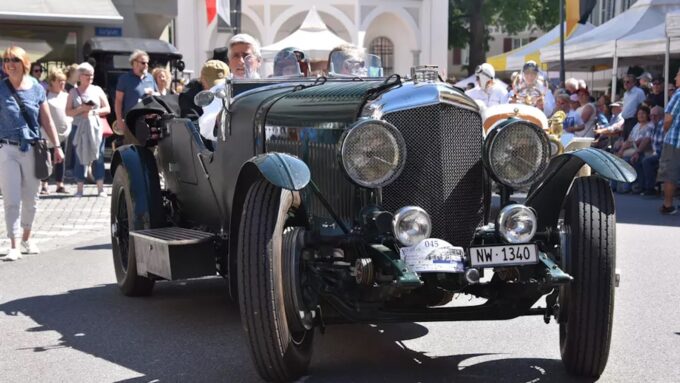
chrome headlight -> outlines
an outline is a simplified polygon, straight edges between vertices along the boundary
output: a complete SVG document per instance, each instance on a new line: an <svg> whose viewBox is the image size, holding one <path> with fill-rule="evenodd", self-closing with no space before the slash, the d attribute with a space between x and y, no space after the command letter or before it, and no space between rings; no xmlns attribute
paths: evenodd
<svg viewBox="0 0 680 383"><path fill-rule="evenodd" d="M369 188L376 188L386 186L395 180L404 168L406 156L406 147L401 133L392 125L384 121L374 120L365 120L360 122L348 129L341 141L340 149L342 165L349 178L358 185Z"/></svg>
<svg viewBox="0 0 680 383"><path fill-rule="evenodd" d="M406 246L414 246L423 240L429 238L431 231L431 220L429 214L422 208L415 206L407 206L398 210L395 215L393 221L393 231L396 238L400 243Z"/></svg>
<svg viewBox="0 0 680 383"><path fill-rule="evenodd" d="M516 188L530 185L539 179L543 174L547 167L550 156L550 148L548 136L537 126L524 120L514 120L496 127L488 134L485 143L484 161L494 177L500 182L508 186Z"/></svg>
<svg viewBox="0 0 680 383"><path fill-rule="evenodd" d="M525 243L530 241L535 235L537 226L537 220L535 212L530 208L524 205L518 204L511 204L501 209L497 221L497 226L499 234L509 243Z"/></svg>

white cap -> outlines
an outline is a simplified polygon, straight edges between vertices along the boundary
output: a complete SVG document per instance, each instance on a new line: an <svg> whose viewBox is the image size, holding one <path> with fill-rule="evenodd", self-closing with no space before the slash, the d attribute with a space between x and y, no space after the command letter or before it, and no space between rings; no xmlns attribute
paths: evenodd
<svg viewBox="0 0 680 383"><path fill-rule="evenodd" d="M495 70L493 66L488 63L484 63L477 67L476 71L475 69L475 74L480 75L478 74L483 74L492 79L495 78Z"/></svg>

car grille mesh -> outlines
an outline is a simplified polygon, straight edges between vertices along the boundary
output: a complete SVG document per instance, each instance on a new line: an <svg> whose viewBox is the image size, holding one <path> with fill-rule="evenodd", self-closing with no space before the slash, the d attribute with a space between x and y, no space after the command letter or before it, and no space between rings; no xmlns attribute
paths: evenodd
<svg viewBox="0 0 680 383"><path fill-rule="evenodd" d="M406 205L420 206L430 214L433 223L432 237L443 239L457 246L469 246L473 238L474 231L483 222L483 206L482 202L483 190L483 167L481 158L482 138L482 125L480 115L474 112L446 104L439 104L420 108L405 110L387 114L383 118L396 126L403 136L407 146L406 166L398 179L383 189L383 208L393 212Z"/></svg>

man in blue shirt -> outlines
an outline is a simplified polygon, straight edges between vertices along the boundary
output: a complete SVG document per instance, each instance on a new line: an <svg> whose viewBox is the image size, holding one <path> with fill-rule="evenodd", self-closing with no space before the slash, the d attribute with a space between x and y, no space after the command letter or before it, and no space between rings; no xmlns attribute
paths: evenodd
<svg viewBox="0 0 680 383"><path fill-rule="evenodd" d="M680 92L675 92L665 109L664 125L665 137L659 166L658 179L664 182L664 201L660 211L663 214L673 214L677 213L677 207L673 205L673 199L677 183L680 178ZM680 87L680 68L675 76L675 84Z"/></svg>
<svg viewBox="0 0 680 383"><path fill-rule="evenodd" d="M157 91L157 87L151 74L148 73L149 61L149 57L146 52L139 50L135 50L130 57L131 71L120 76L117 85L114 105L117 121L118 128L124 131L126 130L124 119L125 114L140 101L142 97L149 95Z"/></svg>

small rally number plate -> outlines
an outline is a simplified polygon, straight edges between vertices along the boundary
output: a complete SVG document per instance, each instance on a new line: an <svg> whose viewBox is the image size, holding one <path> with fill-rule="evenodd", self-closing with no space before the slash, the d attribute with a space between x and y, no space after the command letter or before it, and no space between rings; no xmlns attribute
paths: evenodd
<svg viewBox="0 0 680 383"><path fill-rule="evenodd" d="M471 247L469 251L471 266L476 267L505 266L533 264L538 263L538 252L535 244L518 244L514 245L507 245L476 247Z"/></svg>

